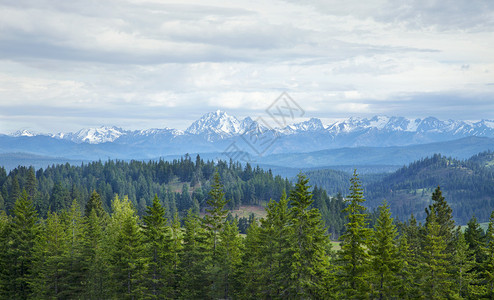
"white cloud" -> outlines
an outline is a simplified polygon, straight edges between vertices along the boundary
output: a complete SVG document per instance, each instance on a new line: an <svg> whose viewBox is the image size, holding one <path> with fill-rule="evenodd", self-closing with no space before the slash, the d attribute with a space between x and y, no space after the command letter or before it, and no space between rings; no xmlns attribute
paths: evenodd
<svg viewBox="0 0 494 300"><path fill-rule="evenodd" d="M142 128L172 126L184 128L203 113L220 108L238 116L259 115L283 91L287 91L313 116L335 119L357 114L419 115L418 104L436 104L431 114L437 112L448 118L469 119L492 118L493 107L487 103L494 95L491 73L494 68L493 36L494 24L493 1L427 1L423 0L407 1L341 1L313 0L305 3L286 1L236 1L227 3L218 0L169 2L160 0L106 1L4 0L0 5L0 119L0 132L11 131L22 128L56 131L69 127L75 130L85 126L96 126L108 122L127 128ZM467 103L476 103L481 109Z"/></svg>

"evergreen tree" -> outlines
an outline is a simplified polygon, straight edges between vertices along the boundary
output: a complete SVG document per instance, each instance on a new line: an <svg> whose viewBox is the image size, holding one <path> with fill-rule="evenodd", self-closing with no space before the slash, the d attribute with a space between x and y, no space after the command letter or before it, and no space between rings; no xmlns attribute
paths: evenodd
<svg viewBox="0 0 494 300"><path fill-rule="evenodd" d="M303 175L299 175L295 189L291 191L289 200L291 205L291 233L293 234L292 241L292 261L290 273L291 279L290 296L298 298L328 298L328 283L327 281L329 269L329 241L328 237L325 233L319 210L311 206L313 202L312 195L309 191L308 179Z"/></svg>
<svg viewBox="0 0 494 300"><path fill-rule="evenodd" d="M261 294L262 287L266 285L267 281L264 280L267 279L263 265L263 258L262 247L265 245L261 242L260 233L260 228L257 222L253 220L248 227L246 236L244 240L244 250L242 254L240 269L238 273L238 284L236 295L241 299L257 299L261 298Z"/></svg>
<svg viewBox="0 0 494 300"><path fill-rule="evenodd" d="M361 184L355 169L353 176L350 181L351 185L350 190L350 194L347 201L347 207L343 210L347 215L348 220L345 232L341 237L342 241L339 253L339 260L341 267L338 274L340 287L343 293L343 297L350 299L357 298L365 298L369 297L370 290L369 281L370 270L369 257L367 250L372 231L368 227L366 208L362 205L365 201Z"/></svg>
<svg viewBox="0 0 494 300"><path fill-rule="evenodd" d="M164 294L165 284L165 276L170 273L170 267L166 265L167 263L167 255L170 251L171 233L165 217L165 211L161 204L157 195L155 195L152 206L148 206L146 211L147 215L143 217L143 231L145 239L144 239L146 247L146 255L148 262L148 272L146 275L147 286L149 290L149 296L152 298L157 298Z"/></svg>
<svg viewBox="0 0 494 300"><path fill-rule="evenodd" d="M99 218L106 218L106 213L103 207L102 201L101 200L101 196L94 190L91 195L90 198L85 207L85 216L88 218L92 210L95 210L96 216Z"/></svg>
<svg viewBox="0 0 494 300"><path fill-rule="evenodd" d="M417 224L417 221L413 214L412 214L409 220L404 224L402 229L403 233L402 234L405 240L400 239L400 244L402 248L405 247L402 251L406 250L406 252L400 252L401 257L407 261L403 262L406 264L405 274L401 273L402 279L402 287L401 294L403 298L412 298L419 294L420 290L419 284L421 280L420 275L420 268L421 270L420 260L422 253L423 228L422 228L421 224Z"/></svg>
<svg viewBox="0 0 494 300"><path fill-rule="evenodd" d="M444 240L441 230L441 226L436 220L437 213L436 215L434 207L430 207L430 211L429 218L426 225L426 235L424 241L424 247L422 252L421 267L422 272L420 283L423 297L427 299L444 299L453 294L450 292L451 284L452 284L449 280L450 276L447 271L448 263L448 256L446 252L447 247L446 240Z"/></svg>
<svg viewBox="0 0 494 300"><path fill-rule="evenodd" d="M397 233L396 227L393 223L393 219L388 205L385 200L379 208L379 216L369 246L369 251L372 269L373 287L373 291L376 298L381 299L390 299L398 296L399 279L398 275L402 264L400 260L399 249L396 243Z"/></svg>
<svg viewBox="0 0 494 300"><path fill-rule="evenodd" d="M71 284L77 284L64 280L67 275L67 266L64 262L64 257L67 252L67 237L59 216L58 214L49 212L44 226L40 235L36 240L33 250L33 270L32 277L30 284L34 297L58 299L64 294Z"/></svg>
<svg viewBox="0 0 494 300"><path fill-rule="evenodd" d="M197 216L190 209L185 219L185 230L182 253L180 259L179 269L180 279L178 286L179 294L179 299L204 299L209 292L208 270L210 269L211 262L210 249L207 241L208 237L206 232Z"/></svg>
<svg viewBox="0 0 494 300"><path fill-rule="evenodd" d="M9 200L7 203L6 208L7 212L12 214L13 212L11 211L17 200L21 195L21 191L17 175L14 175L11 186L9 196Z"/></svg>
<svg viewBox="0 0 494 300"><path fill-rule="evenodd" d="M65 231L66 239L66 251L63 257L63 262L66 272L62 284L68 287L61 292L61 298L77 298L82 294L84 287L85 265L83 259L84 226L84 221L79 203L75 199L67 211L62 212L61 217L62 224Z"/></svg>
<svg viewBox="0 0 494 300"><path fill-rule="evenodd" d="M111 266L111 275L112 279L111 286L114 297L135 299L144 297L145 290L144 277L146 270L146 266L144 256L144 249L142 229L139 224L139 219L127 196L120 200L117 194L112 203L112 214L109 230L113 237L106 242L111 242L109 250L109 255Z"/></svg>
<svg viewBox="0 0 494 300"><path fill-rule="evenodd" d="M486 234L487 244L484 251L487 256L482 264L483 278L483 288L484 296L490 299L494 299L494 210L490 216L488 228Z"/></svg>
<svg viewBox="0 0 494 300"><path fill-rule="evenodd" d="M288 200L284 191L278 204L273 200L270 201L266 209L267 217L261 220L261 224L259 236L261 247L260 251L261 272L262 276L260 280L263 284L261 285L260 298L285 298L289 297L293 251L292 242L292 226L290 226L291 218L290 211L288 207Z"/></svg>
<svg viewBox="0 0 494 300"><path fill-rule="evenodd" d="M468 246L469 252L470 250L474 256L475 254L475 260L480 266L485 259L484 247L485 241L485 234L477 220L475 216L473 216L468 223L464 234L465 240ZM477 267L474 268L478 271L481 270Z"/></svg>
<svg viewBox="0 0 494 300"><path fill-rule="evenodd" d="M109 269L107 257L107 250L103 243L104 231L104 220L98 217L95 209L92 209L88 217L85 218L84 231L84 235L82 251L82 259L84 275L83 283L85 292L84 294L84 298L93 299L103 299L108 298L108 288L107 283L109 275Z"/></svg>
<svg viewBox="0 0 494 300"><path fill-rule="evenodd" d="M34 167L31 166L28 170L26 182L26 190L30 199L30 200L34 202L36 198L37 188L37 181L35 173Z"/></svg>
<svg viewBox="0 0 494 300"><path fill-rule="evenodd" d="M0 210L0 296L4 295L4 291L6 291L7 285L8 274L7 272L8 268L7 266L11 263L8 259L7 250L8 252L10 246L9 241L9 234L10 220L4 210Z"/></svg>
<svg viewBox="0 0 494 300"><path fill-rule="evenodd" d="M473 283L477 274L474 269L475 263L475 257L472 252L468 247L464 235L461 231L460 227L458 227L455 238L455 250L451 264L453 271L453 286L457 297L466 298L471 298L471 289L472 291L471 283Z"/></svg>
<svg viewBox="0 0 494 300"><path fill-rule="evenodd" d="M443 239L446 243L449 254L453 252L454 245L454 241L455 225L452 214L452 210L448 203L446 202L444 197L442 196L442 192L438 186L433 193L431 198L433 203L429 207L425 209L426 213L426 227L432 217L433 211L435 215L434 217L439 226L439 234Z"/></svg>
<svg viewBox="0 0 494 300"><path fill-rule="evenodd" d="M236 278L241 260L242 242L241 237L239 236L237 223L235 220L231 222L226 222L223 230L221 231L218 246L218 268L219 270L216 275L215 285L218 287L212 290L218 291L215 298L228 299L233 298L234 292L237 288L236 283Z"/></svg>
<svg viewBox="0 0 494 300"><path fill-rule="evenodd" d="M399 238L398 243L398 270L396 274L399 280L395 288L398 292L398 299L411 299L416 297L417 293L415 292L414 275L417 268L414 267L416 263L414 258L411 253L406 236L402 234Z"/></svg>
<svg viewBox="0 0 494 300"><path fill-rule="evenodd" d="M167 269L168 273L166 275L167 295L166 293L167 298L178 298L178 293L177 288L179 280L179 274L180 256L182 252L183 246L183 234L180 222L178 213L175 213L171 226L170 246L166 259L168 268Z"/></svg>
<svg viewBox="0 0 494 300"><path fill-rule="evenodd" d="M32 271L33 247L37 236L39 232L38 217L37 213L25 189L16 201L12 210L13 215L9 230L8 243L9 247L6 253L6 262L8 262L4 271L5 276L3 281L5 286L2 297L8 299L27 299L32 291L28 283L31 278Z"/></svg>
<svg viewBox="0 0 494 300"><path fill-rule="evenodd" d="M220 181L220 176L217 171L214 175L213 181L207 202L209 208L206 209L206 214L203 220L203 223L206 227L208 233L209 233L212 246L212 257L215 261L215 257L219 234L223 228L228 210L225 209L225 205L229 202L224 198L225 194L223 191L223 186Z"/></svg>

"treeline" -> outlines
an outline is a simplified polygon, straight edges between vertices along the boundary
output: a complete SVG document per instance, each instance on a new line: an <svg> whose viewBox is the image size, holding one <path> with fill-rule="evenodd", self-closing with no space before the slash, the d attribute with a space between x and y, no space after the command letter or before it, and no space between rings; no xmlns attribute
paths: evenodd
<svg viewBox="0 0 494 300"><path fill-rule="evenodd" d="M453 210L453 218L460 224L466 224L473 214L483 222L487 222L494 207L494 153L487 151L476 155L467 160L458 160L438 154L414 162L392 173L384 174L365 174L361 176L367 200L367 206L372 209L377 208L384 199L388 201L393 212L393 216L402 220L407 220L412 212L418 220L424 220L426 216L423 208L430 200L430 196L438 185L443 188ZM310 178L312 184L320 186L331 194L348 190L350 173L332 170L317 170L304 173Z"/></svg>
<svg viewBox="0 0 494 300"><path fill-rule="evenodd" d="M464 233L453 222L452 211L438 186L432 196L432 204L426 208L426 220L424 224L417 223L413 215L407 223L395 224L387 203L380 205L376 224L370 229L361 183L356 172L350 180L350 192L343 210L346 216L345 232L341 237L341 250L333 251L319 209L313 207L314 199L306 178L302 174L288 196L283 192L278 202L270 201L266 208L267 217L252 222L245 237L240 237L236 221L227 219L227 202L218 173L212 179L207 201L206 215L201 218L190 208L182 226L178 220L178 213L169 221L157 195L140 218L128 197L113 197L111 215L105 211L99 194L94 192L82 211L76 201L59 213L49 212L46 218L39 218L30 196L25 190L13 205L11 217L0 213L0 297L7 299L150 299L161 298L184 299L420 299L473 299L494 298L494 212L491 216L488 230L485 234L473 217Z"/></svg>
<svg viewBox="0 0 494 300"><path fill-rule="evenodd" d="M273 175L271 171L252 166L248 163L244 166L237 162L216 161L204 161L198 154L194 161L188 154L182 158L171 161L110 161L104 162L98 161L76 166L68 164L56 165L43 169L36 170L32 167L19 166L8 173L0 166L0 208L11 214L15 202L23 190L27 192L40 216L45 217L51 212L60 212L69 208L75 199L83 209L93 190L100 195L103 209L108 213L112 213L112 200L117 195L126 195L140 217L145 215L146 207L152 204L153 196L157 195L166 211L166 217L171 220L177 212L182 220L190 208L196 213L204 213L213 174L217 169L224 185L225 196L229 201L226 207L231 210L236 209L243 205L266 205L270 199L279 200L284 190L288 193L294 186L288 179ZM342 233L344 226L344 216L341 212L344 204L342 196L329 197L326 191L315 186L314 191L314 205L321 210L326 227L336 238ZM248 226L248 218L244 217L238 220L243 234Z"/></svg>
<svg viewBox="0 0 494 300"><path fill-rule="evenodd" d="M466 224L473 214L483 222L487 221L494 206L494 169L486 167L478 163L479 158L490 154L486 152L464 161L454 159L437 154L431 157L420 160L400 169L382 180L368 185L366 189L370 206L377 206L380 201L385 198L390 201L394 215L404 220L414 211L419 219L423 219L425 215L422 208L424 200L427 200L434 188L439 185L443 188L453 210L453 216L458 223Z"/></svg>

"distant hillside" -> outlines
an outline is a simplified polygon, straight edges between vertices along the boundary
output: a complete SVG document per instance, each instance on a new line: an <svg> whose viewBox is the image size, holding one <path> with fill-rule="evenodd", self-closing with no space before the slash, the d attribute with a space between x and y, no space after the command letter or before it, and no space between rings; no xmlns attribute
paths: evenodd
<svg viewBox="0 0 494 300"><path fill-rule="evenodd" d="M304 168L339 165L353 166L372 165L388 166L397 165L402 166L423 158L429 156L439 153L459 159L466 159L480 152L490 150L494 150L494 139L490 138L476 137L466 137L458 140L417 145L385 147L361 147L332 149L303 153L290 153L269 155L260 159L260 163L279 166L289 166L293 168Z"/></svg>
<svg viewBox="0 0 494 300"><path fill-rule="evenodd" d="M458 222L466 224L473 214L481 221L486 221L494 207L494 170L478 164L476 159L461 161L438 155L433 156L413 163L386 177L381 181L368 185L366 189L370 206L377 206L383 199L387 199L391 205L393 213L401 218L406 218L412 211L420 219L424 218L424 207L429 204L431 194L436 187L440 186L447 200L453 209L453 215Z"/></svg>
<svg viewBox="0 0 494 300"><path fill-rule="evenodd" d="M367 200L366 205L373 208L377 207L385 198L390 205L393 215L402 220L409 219L411 212L420 220L425 218L424 209L431 203L431 195L436 187L440 186L444 196L453 209L453 215L458 224L466 224L473 214L482 222L488 220L491 212L494 208L494 158L492 152L484 152L473 156L467 160L457 160L437 154L430 157L418 160L390 174L364 174L360 176L364 187L364 195ZM316 184L325 189L331 194L341 192L345 195L349 185L350 173L331 170L319 170L306 173L310 179L312 184Z"/></svg>
<svg viewBox="0 0 494 300"><path fill-rule="evenodd" d="M72 165L79 165L83 162L89 162L82 160L74 160L68 159L61 157L54 157L37 155L26 153L0 153L0 166L5 168L7 171L11 170L20 166L32 166L36 169L45 168L49 166L68 163Z"/></svg>

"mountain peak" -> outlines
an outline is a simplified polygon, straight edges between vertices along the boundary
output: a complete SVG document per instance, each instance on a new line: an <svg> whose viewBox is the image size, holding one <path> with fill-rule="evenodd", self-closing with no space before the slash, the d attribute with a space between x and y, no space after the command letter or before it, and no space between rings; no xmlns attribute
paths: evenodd
<svg viewBox="0 0 494 300"><path fill-rule="evenodd" d="M115 126L101 126L96 128L90 128L82 129L74 133L64 134L59 134L60 138L68 139L79 144L84 142L92 144L96 144L115 141L118 138L127 132L122 129Z"/></svg>
<svg viewBox="0 0 494 300"><path fill-rule="evenodd" d="M38 135L38 134L26 129L22 130L19 130L11 134L11 136L15 137L19 137L23 136L28 137L32 137Z"/></svg>
<svg viewBox="0 0 494 300"><path fill-rule="evenodd" d="M190 125L185 131L192 134L205 134L209 136L214 135L220 136L218 137L223 138L231 136L240 133L241 125L238 119L232 116L230 116L225 112L220 110L216 110L218 111L208 113L204 115L199 119Z"/></svg>

